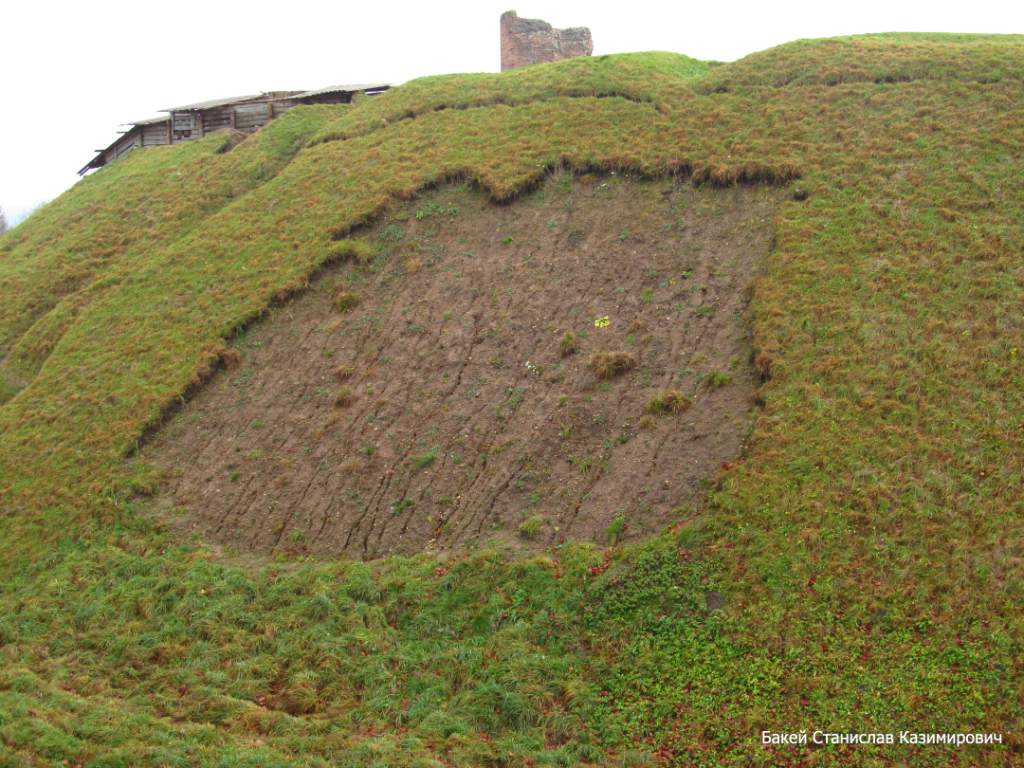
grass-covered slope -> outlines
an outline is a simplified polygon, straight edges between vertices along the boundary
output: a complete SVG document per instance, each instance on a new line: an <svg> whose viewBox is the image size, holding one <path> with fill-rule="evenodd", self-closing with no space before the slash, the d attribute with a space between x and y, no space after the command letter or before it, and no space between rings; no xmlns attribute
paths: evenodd
<svg viewBox="0 0 1024 768"><path fill-rule="evenodd" d="M799 41L750 55L739 61L719 68L700 81L699 88L705 91L724 90L740 86L815 86L862 82L887 83L932 80L989 83L1024 80L1024 70L1019 54L1024 35L1004 35L905 33L891 33Z"/></svg>
<svg viewBox="0 0 1024 768"><path fill-rule="evenodd" d="M307 137L308 148L231 166L233 156L266 140L282 120L221 156L200 144L146 150L95 175L0 240L0 354L28 342L33 322L50 328L0 412L0 757L5 765L553 765L666 763L680 765L884 765L1013 764L1022 746L1022 570L1024 202L1024 46L1018 38L888 36L792 44L709 70L663 55L573 61L573 80L592 72L593 89L563 90L555 66L492 76L479 100L457 80L421 81L336 113L330 123L297 115L287 146ZM302 285L350 231L397 197L457 175L476 180L498 199L511 201L560 164L722 184L794 181L809 197L784 204L776 224L776 247L753 291L754 338L765 404L743 462L724 469L688 523L645 543L601 552L572 546L524 562L493 551L449 559L239 564L171 539L140 512L149 478L124 461L142 435L216 364L232 331ZM843 731L997 731L1001 747L832 747L814 751L760 746L760 730ZM88 214L93 191L115 210L136 211L140 200L160 211L155 219ZM195 168L196 181L175 194L174 169ZM219 177L209 197L199 179Z"/></svg>
<svg viewBox="0 0 1024 768"><path fill-rule="evenodd" d="M478 73L432 76L416 79L387 94L386 98L363 101L359 107L332 121L314 136L313 143L351 137L378 129L398 120L412 118L435 110L490 106L500 104L513 105L566 96L620 97L634 101L662 104L686 94L690 79L709 71L706 63L678 54L658 52L571 59L524 68L500 74Z"/></svg>
<svg viewBox="0 0 1024 768"><path fill-rule="evenodd" d="M33 374L82 307L110 287L118 275L146 261L155 252L173 242L221 206L272 177L289 160L312 133L342 110L320 106L296 111L226 154L237 137L219 134L166 151L133 153L101 174L92 175L26 221L0 243L0 296L0 361L0 403Z"/></svg>

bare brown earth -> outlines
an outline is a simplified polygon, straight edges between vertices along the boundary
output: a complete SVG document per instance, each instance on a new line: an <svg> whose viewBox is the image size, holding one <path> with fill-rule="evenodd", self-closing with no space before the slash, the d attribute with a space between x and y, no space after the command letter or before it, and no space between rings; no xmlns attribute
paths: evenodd
<svg viewBox="0 0 1024 768"><path fill-rule="evenodd" d="M758 259L768 251L779 190L759 188L706 189L679 183L558 175L516 204L497 207L470 186L447 186L396 207L357 235L374 248L372 263L331 266L302 296L274 310L237 341L242 362L214 378L147 446L142 457L167 471L157 509L187 530L242 550L341 553L366 559L392 552L444 549L497 537L539 547L574 538L608 542L624 520L626 537L653 531L685 516L722 463L739 457L751 422L756 376L750 361L745 294ZM646 414L649 400L666 389L681 390L693 403L684 413ZM636 366L610 379L600 379L590 365L595 354L623 352ZM355 306L341 312L336 299L344 292Z"/></svg>

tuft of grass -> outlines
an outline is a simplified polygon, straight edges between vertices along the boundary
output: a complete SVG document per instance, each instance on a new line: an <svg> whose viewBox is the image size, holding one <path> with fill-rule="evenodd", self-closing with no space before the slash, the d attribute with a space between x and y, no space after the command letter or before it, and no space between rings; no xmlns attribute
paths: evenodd
<svg viewBox="0 0 1024 768"><path fill-rule="evenodd" d="M355 368L350 365L340 365L335 370L335 378L340 382L347 381L355 375Z"/></svg>
<svg viewBox="0 0 1024 768"><path fill-rule="evenodd" d="M544 524L544 518L540 515L535 514L528 517L522 521L518 528L519 535L523 538L529 540L534 540L539 534Z"/></svg>
<svg viewBox="0 0 1024 768"><path fill-rule="evenodd" d="M575 353L578 349L578 343L575 334L568 330L561 338L559 346L559 350L561 357L567 357Z"/></svg>
<svg viewBox="0 0 1024 768"><path fill-rule="evenodd" d="M526 392L526 388L522 387L509 387L506 391L506 398L496 409L497 416L502 419L506 418L509 414L517 412L524 402Z"/></svg>
<svg viewBox="0 0 1024 768"><path fill-rule="evenodd" d="M589 366L598 378L602 380L607 380L615 378L635 368L637 364L636 358L632 354L622 351L602 352L596 353L590 358Z"/></svg>
<svg viewBox="0 0 1024 768"><path fill-rule="evenodd" d="M624 534L628 527L626 517L623 512L617 512L606 530L606 541L609 546L615 546L621 541Z"/></svg>
<svg viewBox="0 0 1024 768"><path fill-rule="evenodd" d="M648 401L645 408L647 413L652 415L665 414L676 414L683 413L691 407L692 401L684 394L677 390L665 390L653 396Z"/></svg>
<svg viewBox="0 0 1024 768"><path fill-rule="evenodd" d="M334 405L338 408L346 408L352 405L356 399L355 393L351 387L344 386L337 390L334 399Z"/></svg>
<svg viewBox="0 0 1024 768"><path fill-rule="evenodd" d="M336 310L340 312L348 312L360 305L361 299L357 293L347 290L339 290L334 297L333 304Z"/></svg>
<svg viewBox="0 0 1024 768"><path fill-rule="evenodd" d="M728 374L724 372L716 370L712 370L705 378L705 384L708 388L713 389L721 388L730 384L733 378Z"/></svg>
<svg viewBox="0 0 1024 768"><path fill-rule="evenodd" d="M410 459L416 468L421 470L434 464L438 456L438 451L435 447L420 454L415 455Z"/></svg>
<svg viewBox="0 0 1024 768"><path fill-rule="evenodd" d="M400 515L415 508L415 502L407 498L403 498L393 503L390 508L392 515Z"/></svg>

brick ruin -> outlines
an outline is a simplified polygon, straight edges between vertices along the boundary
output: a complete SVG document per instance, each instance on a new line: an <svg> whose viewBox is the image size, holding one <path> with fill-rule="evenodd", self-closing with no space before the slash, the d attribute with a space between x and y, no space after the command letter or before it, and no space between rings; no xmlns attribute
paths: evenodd
<svg viewBox="0 0 1024 768"><path fill-rule="evenodd" d="M518 67L576 57L592 55L593 43L590 31L587 27L577 27L560 30L541 20L519 18L515 11L508 11L501 15L500 23L501 37L501 71Z"/></svg>

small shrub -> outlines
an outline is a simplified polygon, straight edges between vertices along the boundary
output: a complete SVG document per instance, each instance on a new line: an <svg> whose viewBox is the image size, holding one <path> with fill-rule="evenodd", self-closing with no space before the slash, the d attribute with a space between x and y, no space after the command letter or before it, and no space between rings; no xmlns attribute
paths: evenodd
<svg viewBox="0 0 1024 768"><path fill-rule="evenodd" d="M339 291L334 298L334 306L337 311L342 312L347 312L357 307L360 303L360 298L358 294L350 291Z"/></svg>
<svg viewBox="0 0 1024 768"><path fill-rule="evenodd" d="M560 353L562 357L566 357L575 353L578 349L576 336L571 332L566 332L563 336L560 342Z"/></svg>
<svg viewBox="0 0 1024 768"><path fill-rule="evenodd" d="M723 387L731 383L731 376L723 372L716 370L714 370L706 377L705 382L708 387L714 389Z"/></svg>
<svg viewBox="0 0 1024 768"><path fill-rule="evenodd" d="M688 397L678 390L665 390L652 397L648 402L646 406L646 412L653 415L664 414L677 414L682 413L689 409L692 403Z"/></svg>
<svg viewBox="0 0 1024 768"><path fill-rule="evenodd" d="M623 535L628 526L624 512L619 512L614 517L606 531L606 538L609 546L614 546L621 541Z"/></svg>
<svg viewBox="0 0 1024 768"><path fill-rule="evenodd" d="M349 365L341 365L335 371L335 377L339 382L343 382L351 378L355 374L355 369Z"/></svg>
<svg viewBox="0 0 1024 768"><path fill-rule="evenodd" d="M636 360L630 353L620 351L618 352L602 352L594 354L590 360L590 367L599 379L605 380L614 378L636 367Z"/></svg>
<svg viewBox="0 0 1024 768"><path fill-rule="evenodd" d="M335 407L341 408L345 408L351 405L355 400L355 394L350 387L341 387L336 391L334 402Z"/></svg>
<svg viewBox="0 0 1024 768"><path fill-rule="evenodd" d="M520 525L518 529L519 535L523 538L529 540L535 539L539 533L544 521L543 517L539 515L532 515L524 520Z"/></svg>

